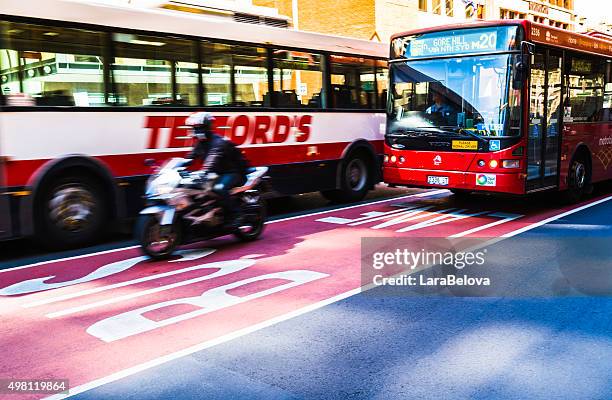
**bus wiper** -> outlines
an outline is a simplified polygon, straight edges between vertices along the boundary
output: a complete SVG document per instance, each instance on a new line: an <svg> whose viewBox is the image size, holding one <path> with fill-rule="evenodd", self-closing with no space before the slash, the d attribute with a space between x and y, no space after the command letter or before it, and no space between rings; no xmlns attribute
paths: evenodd
<svg viewBox="0 0 612 400"><path fill-rule="evenodd" d="M393 131L386 134L387 137L420 137L428 134L425 132L419 132L419 129L407 129L399 130L400 129Z"/></svg>
<svg viewBox="0 0 612 400"><path fill-rule="evenodd" d="M467 129L461 128L462 127L446 126L441 126L440 129L444 131L444 132L458 134L458 135L465 134L471 136L480 141L484 141L484 138L483 138L477 134Z"/></svg>
<svg viewBox="0 0 612 400"><path fill-rule="evenodd" d="M479 140L483 140L478 135L472 132L462 129L464 128L459 128L452 126L444 126L438 127L426 126L424 127L413 128L416 130L427 130L428 132L437 133L450 134L455 136L464 133L466 133L474 137Z"/></svg>

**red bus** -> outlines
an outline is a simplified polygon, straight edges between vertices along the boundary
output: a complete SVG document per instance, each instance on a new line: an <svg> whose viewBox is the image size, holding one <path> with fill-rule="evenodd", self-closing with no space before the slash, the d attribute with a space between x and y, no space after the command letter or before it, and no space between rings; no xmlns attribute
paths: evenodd
<svg viewBox="0 0 612 400"><path fill-rule="evenodd" d="M135 214L142 206L143 187L152 169L144 163L150 158L161 164L168 157L183 156L193 144L184 127L185 118L195 111L208 110L216 116L217 130L232 139L242 149L252 165L270 165L271 185L278 196L317 191L336 201L357 201L380 179L385 121L388 46L378 43L239 22L173 10L84 4L72 1L46 0L36 6L20 0L0 0L0 240L36 234L52 245L81 244L91 240L111 222Z"/></svg>
<svg viewBox="0 0 612 400"><path fill-rule="evenodd" d="M460 195L475 191L521 194L547 190L562 190L575 202L597 182L612 178L612 41L574 33L522 20L502 20L440 27L402 33L392 36L390 64L390 80L383 177L388 184L418 187L444 187Z"/></svg>

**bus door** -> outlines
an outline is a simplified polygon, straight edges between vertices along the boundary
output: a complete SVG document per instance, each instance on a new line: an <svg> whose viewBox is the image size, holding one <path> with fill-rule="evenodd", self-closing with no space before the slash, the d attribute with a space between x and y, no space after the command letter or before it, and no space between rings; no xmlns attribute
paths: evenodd
<svg viewBox="0 0 612 400"><path fill-rule="evenodd" d="M527 152L527 176L526 191L530 192L558 187L559 163L559 153L562 116L561 112L563 107L561 95L562 62L563 58L561 53L553 50L539 49L531 57L531 70L529 82L529 121Z"/></svg>
<svg viewBox="0 0 612 400"><path fill-rule="evenodd" d="M553 50L538 49L532 57L530 73L528 137L527 158L527 171L526 192L535 191L558 187L560 135L561 131L562 111L562 54Z"/></svg>

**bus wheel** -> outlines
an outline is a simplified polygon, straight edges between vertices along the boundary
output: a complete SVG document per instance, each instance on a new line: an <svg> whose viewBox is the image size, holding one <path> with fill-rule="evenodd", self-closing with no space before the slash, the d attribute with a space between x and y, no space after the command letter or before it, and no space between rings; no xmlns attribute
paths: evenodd
<svg viewBox="0 0 612 400"><path fill-rule="evenodd" d="M342 188L333 190L321 192L324 197L333 202L338 203L354 202L363 199L368 192L371 181L371 162L360 152L355 152L342 162L340 180L341 178L340 187Z"/></svg>
<svg viewBox="0 0 612 400"><path fill-rule="evenodd" d="M590 168L586 159L583 155L579 155L571 162L568 178L568 189L565 193L564 199L569 203L576 203L587 193L590 183Z"/></svg>
<svg viewBox="0 0 612 400"><path fill-rule="evenodd" d="M37 239L44 246L48 248L63 248L80 246L92 242L98 238L102 232L108 216L108 210L103 189L97 181L84 176L64 176L43 187L41 195L37 203Z"/></svg>

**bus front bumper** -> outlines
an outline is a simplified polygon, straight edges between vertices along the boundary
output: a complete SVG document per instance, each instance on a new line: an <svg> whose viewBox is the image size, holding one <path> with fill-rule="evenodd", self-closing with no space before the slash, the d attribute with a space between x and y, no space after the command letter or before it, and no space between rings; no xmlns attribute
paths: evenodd
<svg viewBox="0 0 612 400"><path fill-rule="evenodd" d="M475 191L517 194L525 194L525 179L524 174L519 172L503 173L486 173L440 170L436 170L405 168L388 167L386 165L383 170L383 181L391 185L404 186L457 189ZM443 180L447 179L447 184L431 184L432 180Z"/></svg>

